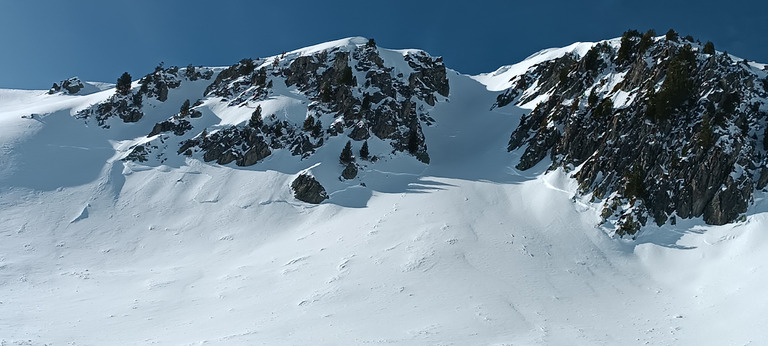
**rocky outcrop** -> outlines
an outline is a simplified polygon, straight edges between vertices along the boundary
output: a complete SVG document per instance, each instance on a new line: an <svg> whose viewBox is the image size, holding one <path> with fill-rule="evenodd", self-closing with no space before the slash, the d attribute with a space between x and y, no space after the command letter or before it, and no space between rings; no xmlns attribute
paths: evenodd
<svg viewBox="0 0 768 346"><path fill-rule="evenodd" d="M162 102L166 101L170 90L177 88L186 80L211 79L214 73L212 69L189 67L181 70L177 67L163 68L159 65L153 73L149 74L140 79L140 88L132 89L126 94L116 93L105 101L78 112L76 118L87 119L95 119L98 125L105 128L109 128L107 120L116 116L126 123L137 122L142 119L144 115L143 108L145 100L150 98ZM200 113L191 113L196 117Z"/></svg>
<svg viewBox="0 0 768 346"><path fill-rule="evenodd" d="M503 106L514 102L522 104L543 96L550 95L520 121L510 138L508 150L524 150L517 169L529 169L546 157L551 157L553 167L578 168L573 175L580 183L582 194L591 193L610 207L604 215L606 223L614 225L618 234L633 233L650 218L661 225L673 214L683 218L702 217L710 224L722 224L733 221L746 211L755 187L759 188L760 167L765 165L765 156L757 150L757 132L766 116L755 101L766 95L750 65L721 54L704 54L694 42L673 42L663 39L642 45L640 36L629 33L623 48L603 43L597 44L584 56L569 55L539 64L513 82L513 87L499 95L496 106Z"/></svg>
<svg viewBox="0 0 768 346"><path fill-rule="evenodd" d="M262 67L256 70L256 65L262 60L243 59L237 64L233 65L219 73L213 83L206 88L203 96L216 96L221 97L224 101L228 101L230 106L239 106L243 105L249 101L263 100L268 94L273 82L268 78L267 71L267 67Z"/></svg>
<svg viewBox="0 0 768 346"><path fill-rule="evenodd" d="M173 119L165 121L155 124L152 130L146 137L151 137L164 132L171 132L178 136L184 135L188 131L192 129L192 125L189 121L181 119Z"/></svg>
<svg viewBox="0 0 768 346"><path fill-rule="evenodd" d="M403 57L413 71L406 77L387 66L374 45L360 45L351 47L336 47L309 55L287 58L283 56L262 60L245 59L221 72L206 90L204 95L220 97L231 106L254 108L257 102L266 99L274 83L284 83L288 87L294 87L311 100L304 124L294 124L280 119L275 115L261 115L261 108L255 109L250 123L206 134L205 138L183 141L180 152L198 148L204 152L203 160L223 163L236 162L240 165L250 165L272 152L254 148L253 140L255 135L272 150L288 149L291 154L304 158L310 155L330 137L344 134L356 141L368 140L372 135L390 143L394 151L410 153L419 160L428 164L429 158L421 125L433 121L424 105L435 105L439 96L448 97L449 89L445 66L440 58L433 58L423 52L414 52ZM332 123L323 125L322 120L328 114L334 114Z"/></svg>
<svg viewBox="0 0 768 346"><path fill-rule="evenodd" d="M59 93L60 92L71 95L76 94L81 91L84 87L83 82L77 77L73 77L66 80L62 81L58 83L54 83L52 87L48 93L51 94Z"/></svg>
<svg viewBox="0 0 768 346"><path fill-rule="evenodd" d="M301 201L313 204L318 204L329 198L323 186L311 175L304 173L298 176L291 184L291 189L293 190L295 198Z"/></svg>
<svg viewBox="0 0 768 346"><path fill-rule="evenodd" d="M83 119L95 119L98 125L105 128L111 127L107 123L107 119L117 117L126 123L137 122L144 116L142 109L142 94L138 93L131 93L124 95L116 93L107 100L92 107L78 112L77 117Z"/></svg>

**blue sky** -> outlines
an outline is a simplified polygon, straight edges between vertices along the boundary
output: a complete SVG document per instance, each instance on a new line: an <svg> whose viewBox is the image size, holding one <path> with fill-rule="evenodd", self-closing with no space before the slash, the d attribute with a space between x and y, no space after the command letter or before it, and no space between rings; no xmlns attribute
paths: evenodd
<svg viewBox="0 0 768 346"><path fill-rule="evenodd" d="M151 71L161 60L167 65L230 65L245 57L263 57L317 43L350 36L373 37L380 46L388 48L419 48L444 58L449 67L470 74L493 71L500 66L517 62L540 49L567 45L576 41L593 41L616 37L631 28L643 31L654 29L661 35L671 28L702 41L713 41L716 48L747 59L768 62L768 9L764 1L699 1L693 2L644 0L638 1L597 0L583 1L408 1L398 0L376 1L330 1L154 0L109 1L105 0L7 0L0 3L0 88L47 89L54 82L76 75L86 80L113 82L125 70L137 78Z"/></svg>

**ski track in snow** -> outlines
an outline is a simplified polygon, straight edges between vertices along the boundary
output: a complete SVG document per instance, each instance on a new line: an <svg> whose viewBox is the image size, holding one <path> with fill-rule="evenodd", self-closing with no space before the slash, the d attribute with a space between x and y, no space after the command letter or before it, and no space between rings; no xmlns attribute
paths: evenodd
<svg viewBox="0 0 768 346"><path fill-rule="evenodd" d="M469 77L449 70L452 96L431 111L437 123L424 129L432 162L427 166L401 154L364 167L356 180L329 185L330 201L314 207L294 200L287 185L300 168L331 176L340 170L333 164L345 139L335 139L299 167L289 155L277 156L246 170L179 158L167 165L146 166L117 160L134 139L148 133L155 120L148 119L119 131L88 127L70 116L77 110L109 97L110 91L81 96L46 95L41 91L0 90L0 345L86 344L238 344L483 345L754 344L768 339L768 302L763 291L767 285L768 205L760 191L746 221L724 226L705 226L701 220L679 220L677 226L650 227L635 240L613 239L596 227L599 211L587 202L573 199L577 186L562 170L545 173L546 162L524 173L513 169L519 153L506 153L506 142L524 109L487 110L506 79L537 62L573 51L581 55L592 45L583 43L539 53L524 62L487 75ZM286 110L285 119L302 119L306 101L291 93L267 106ZM249 110L216 109L209 110L221 117L221 126L248 120ZM289 52L289 58L336 46L365 43L360 37ZM170 96L168 108L198 94L200 86ZM382 50L384 58L395 59L407 52Z"/></svg>

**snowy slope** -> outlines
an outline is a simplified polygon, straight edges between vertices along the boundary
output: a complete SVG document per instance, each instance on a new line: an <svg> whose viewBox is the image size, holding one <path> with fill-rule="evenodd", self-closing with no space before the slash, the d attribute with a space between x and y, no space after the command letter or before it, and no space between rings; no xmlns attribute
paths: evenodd
<svg viewBox="0 0 768 346"><path fill-rule="evenodd" d="M80 110L108 98L113 90L82 96L48 95L43 91L0 91L0 344L253 344L270 345L323 344L488 345L757 344L768 338L765 296L768 216L765 194L759 192L745 222L724 226L707 226L700 220L679 221L676 226L650 227L634 241L613 239L596 226L600 210L586 199L574 198L577 184L562 170L545 173L546 162L523 173L514 168L521 152L506 153L509 130L519 122L524 109L513 107L490 109L502 84L448 70L451 96L430 110L436 122L424 129L432 163L425 165L404 154L387 155L389 148L372 143L372 151L385 158L374 164L366 163L355 181L339 181L326 186L332 198L317 206L295 200L288 185L305 168L328 181L337 180L339 152L347 138L334 138L306 161L280 152L251 167L223 166L194 157L168 156L164 162L137 163L118 160L185 99L198 99L207 82L184 84L137 123L113 122L108 130L72 117ZM274 94L261 106L298 123L305 118L307 100L291 89L276 84ZM209 129L245 122L252 110L228 108L209 98L199 108ZM364 44L366 40L354 38L289 52L284 58L348 44ZM523 69L566 52L554 49L516 65ZM394 64L408 51L382 50L384 58ZM582 52L592 44L577 44L564 50Z"/></svg>

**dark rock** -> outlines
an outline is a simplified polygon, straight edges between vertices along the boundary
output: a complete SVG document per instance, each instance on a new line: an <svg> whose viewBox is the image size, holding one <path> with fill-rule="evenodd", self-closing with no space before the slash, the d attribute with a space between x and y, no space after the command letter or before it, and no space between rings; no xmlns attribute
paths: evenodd
<svg viewBox="0 0 768 346"><path fill-rule="evenodd" d="M155 124L152 131L146 137L151 137L158 134L165 132L173 131L174 135L181 136L187 131L192 129L192 125L189 121L181 119L176 119L172 120L165 121Z"/></svg>
<svg viewBox="0 0 768 346"><path fill-rule="evenodd" d="M307 203L318 204L329 198L323 186L313 177L305 173L301 174L292 182L291 187L294 193L294 197Z"/></svg>
<svg viewBox="0 0 768 346"><path fill-rule="evenodd" d="M267 143L266 144L260 136L258 141L253 145L253 147L244 153L242 161L237 162L239 166L250 166L267 157L271 155L271 151Z"/></svg>
<svg viewBox="0 0 768 346"><path fill-rule="evenodd" d="M126 161L143 162L147 161L147 157L148 153L146 150L145 146L141 145L136 145L131 151L123 160Z"/></svg>
<svg viewBox="0 0 768 346"><path fill-rule="evenodd" d="M284 73L286 74L286 86L291 86L295 85L304 86L308 86L313 77L316 75L317 71L321 65L314 56L303 56L295 59Z"/></svg>
<svg viewBox="0 0 768 346"><path fill-rule="evenodd" d="M758 181L757 182L756 188L761 190L768 186L768 167L764 166L760 169L760 177Z"/></svg>
<svg viewBox="0 0 768 346"><path fill-rule="evenodd" d="M349 135L350 138L356 141L366 140L366 139L370 138L370 134L368 130L367 125L363 122L358 122L352 129L352 130Z"/></svg>
<svg viewBox="0 0 768 346"><path fill-rule="evenodd" d="M67 94L75 94L84 88L83 82L77 77L73 77L66 80L62 81L58 84L54 83L52 87L48 93L53 94L62 91Z"/></svg>
<svg viewBox="0 0 768 346"><path fill-rule="evenodd" d="M721 189L716 192L710 203L707 204L703 214L703 218L708 224L721 225L731 222L736 219L739 215L747 210L748 204L751 200L753 185L751 181L743 181L736 183L730 176L724 189Z"/></svg>
<svg viewBox="0 0 768 346"><path fill-rule="evenodd" d="M537 135L532 138L527 148L521 157L520 161L516 167L517 169L524 170L530 169L543 159L547 154L549 150L560 138L559 132L555 129L549 129L549 130L538 132Z"/></svg>
<svg viewBox="0 0 768 346"><path fill-rule="evenodd" d="M358 172L358 168L357 167L354 163L351 162L347 164L345 168L342 172L342 177L347 180L353 179L357 176Z"/></svg>
<svg viewBox="0 0 768 346"><path fill-rule="evenodd" d="M225 165L230 163L234 161L238 158L235 152L231 150L227 150L217 158L217 163L221 165Z"/></svg>
<svg viewBox="0 0 768 346"><path fill-rule="evenodd" d="M409 64L416 72L409 76L409 85L412 90L417 91L417 95L422 95L422 98L429 103L425 96L433 91L448 98L450 89L445 66L443 62L442 58L433 58L422 52L417 53L406 56L406 60ZM434 106L434 103L429 104Z"/></svg>

